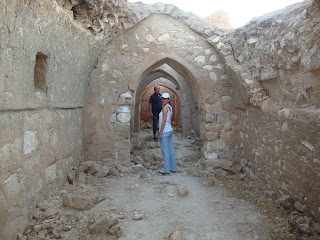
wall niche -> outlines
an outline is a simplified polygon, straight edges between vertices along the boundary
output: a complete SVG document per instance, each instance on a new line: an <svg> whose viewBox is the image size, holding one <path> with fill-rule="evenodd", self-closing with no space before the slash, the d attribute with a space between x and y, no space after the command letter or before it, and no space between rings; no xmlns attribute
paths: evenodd
<svg viewBox="0 0 320 240"><path fill-rule="evenodd" d="M38 52L36 56L35 66L34 71L34 86L36 91L47 92L47 85L46 81L47 69L47 62L48 56L40 52Z"/></svg>

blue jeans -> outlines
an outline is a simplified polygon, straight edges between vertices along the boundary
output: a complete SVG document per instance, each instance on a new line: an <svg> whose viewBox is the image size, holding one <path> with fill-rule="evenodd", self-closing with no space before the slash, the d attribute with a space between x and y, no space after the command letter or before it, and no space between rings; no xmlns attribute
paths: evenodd
<svg viewBox="0 0 320 240"><path fill-rule="evenodd" d="M162 169L163 172L168 173L171 171L172 172L176 172L176 164L175 153L172 144L172 138L173 132L171 131L167 132L163 132L162 134L161 144L161 152L164 158L164 165Z"/></svg>

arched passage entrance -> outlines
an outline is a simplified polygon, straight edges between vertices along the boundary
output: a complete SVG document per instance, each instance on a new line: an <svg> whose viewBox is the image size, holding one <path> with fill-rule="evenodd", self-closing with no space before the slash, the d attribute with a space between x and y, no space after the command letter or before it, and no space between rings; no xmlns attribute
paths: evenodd
<svg viewBox="0 0 320 240"><path fill-rule="evenodd" d="M190 84L190 79L187 79L183 76L189 77L193 77L186 68L179 63L171 59L167 58L154 64L141 74L140 82L135 93L134 110L131 117L131 132L139 132L140 122L141 117L140 112L141 100L143 92L150 83L153 82L157 83L157 79L165 78L169 81L171 86L172 91L175 92L179 100L180 111L179 115L181 119L182 131L183 135L186 135L193 131L196 135L200 135L199 117L198 104L194 95L194 91ZM160 81L158 85L163 85ZM170 86L164 86L166 87L170 87Z"/></svg>
<svg viewBox="0 0 320 240"><path fill-rule="evenodd" d="M152 16L126 32L110 43L99 58L96 69L91 75L87 90L86 103L83 111L84 117L83 129L85 142L84 147L86 159L115 159L125 162L130 159L130 133L138 132L140 119L139 108L143 91L147 85L162 75L177 86L181 103L181 112L182 132L186 136L193 130L203 141L202 154L209 161L217 161L224 157L226 150L232 149L235 145L237 129L230 127L232 119L232 107L233 98L226 70L217 50L202 37L192 30L169 16L163 15ZM158 26L159 20L165 28Z"/></svg>
<svg viewBox="0 0 320 240"><path fill-rule="evenodd" d="M168 80L164 78L159 78L150 83L143 92L141 98L141 103L139 108L140 114L140 121L141 123L140 128L142 125L146 127L151 124L152 124L152 115L150 114L150 110L149 101L150 97L154 92L154 87L159 85L160 89L160 93L162 93L166 92L170 94L170 103L172 107L173 111L173 114L171 120L172 125L176 127L174 128L182 132L181 123L181 108L180 99L174 84ZM149 124L142 124L144 123L151 123Z"/></svg>

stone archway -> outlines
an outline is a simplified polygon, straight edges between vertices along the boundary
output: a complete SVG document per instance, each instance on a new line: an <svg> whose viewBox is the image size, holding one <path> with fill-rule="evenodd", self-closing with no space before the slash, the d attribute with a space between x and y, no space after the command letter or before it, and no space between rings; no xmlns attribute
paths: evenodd
<svg viewBox="0 0 320 240"><path fill-rule="evenodd" d="M131 132L139 132L140 120L140 113L139 109L141 102L142 91L143 92L147 85L159 78L163 78L167 79L173 83L176 87L175 91L179 99L181 108L180 109L180 113L182 125L182 131L183 135L189 134L192 130L198 137L200 134L200 123L199 118L198 103L194 96L194 92L193 88L189 85L190 80L183 77L180 73L184 74L188 78L192 77L192 74L181 64L169 58L165 58L151 66L141 75L146 77L141 78L140 83L137 88L134 99L135 99L131 114ZM145 74L147 70L149 73Z"/></svg>
<svg viewBox="0 0 320 240"><path fill-rule="evenodd" d="M171 122L173 125L178 127L181 126L181 107L179 95L174 84L168 80L164 78L159 78L153 81L146 87L141 96L141 101L139 109L140 112L138 113L140 116L140 123L144 122L152 124L153 120L152 121L152 116L150 113L149 106L149 102L150 96L154 93L154 89L155 85L160 87L160 92L161 94L165 92L170 94L170 103L172 107L173 111L173 116L172 114ZM140 127L141 129L141 124Z"/></svg>
<svg viewBox="0 0 320 240"><path fill-rule="evenodd" d="M91 75L87 90L83 121L84 143L84 153L86 159L115 159L125 163L130 157L130 133L137 132L139 124L139 109L140 97L143 90L151 81L162 76L175 83L181 93L180 96L182 112L182 132L189 133L192 129L203 141L202 153L207 160L214 163L227 155L225 153L233 154L236 139L237 129L230 127L232 118L233 98L224 64L217 50L202 37L185 25L166 15L155 15L148 18L135 27L127 31L109 44L100 56L96 68ZM166 26L165 30L160 26ZM161 21L161 25L156 24Z"/></svg>

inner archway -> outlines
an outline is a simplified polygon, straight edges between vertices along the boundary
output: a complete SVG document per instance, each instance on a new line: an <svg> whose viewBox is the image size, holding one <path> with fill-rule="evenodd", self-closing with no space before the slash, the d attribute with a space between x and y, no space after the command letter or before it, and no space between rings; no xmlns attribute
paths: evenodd
<svg viewBox="0 0 320 240"><path fill-rule="evenodd" d="M189 72L181 64L177 63L174 66L170 61L170 66L163 59L160 64L158 62L146 70L141 76L146 76L141 81L135 93L135 99L134 110L132 111L131 124L131 132L139 132L140 128L140 120L144 118L140 111L147 111L148 99L153 92L152 87L149 96L143 96L146 88L156 85L167 87L169 92L171 91L178 101L175 104L178 111L174 121L181 125L181 130L183 135L188 135L192 132L199 136L200 134L200 129L198 104L193 93L193 89L186 78L179 73L182 72ZM166 82L162 84L164 78ZM143 105L140 104L143 100ZM176 71L176 65L178 66Z"/></svg>
<svg viewBox="0 0 320 240"><path fill-rule="evenodd" d="M150 114L149 103L150 96L154 93L154 89L155 85L160 87L160 92L161 94L165 92L169 93L170 95L170 103L172 107L173 111L173 115L171 119L171 122L175 129L179 131L180 133L182 130L181 117L181 107L180 100L179 96L177 92L173 90L175 86L173 83L168 80L164 78L159 78L150 83L143 92L141 97L140 110L140 127L141 129L146 128L150 128L152 124L152 115Z"/></svg>

